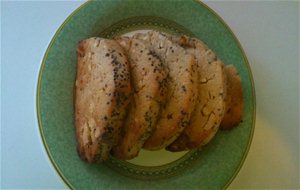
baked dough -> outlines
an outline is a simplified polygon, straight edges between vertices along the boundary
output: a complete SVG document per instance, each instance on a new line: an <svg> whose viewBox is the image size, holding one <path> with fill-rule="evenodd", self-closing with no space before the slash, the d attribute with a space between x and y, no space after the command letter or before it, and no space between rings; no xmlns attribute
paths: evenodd
<svg viewBox="0 0 300 190"><path fill-rule="evenodd" d="M132 38L143 40L150 43L151 47L154 51L162 60L164 65L168 70L169 76L167 85L168 91L167 99L166 103L163 107L155 129L148 139L146 141L143 148L151 150L156 150L164 148L173 142L181 133L189 123L190 117L194 109L197 98L197 66L194 57L178 44L171 41L166 34L154 31L151 31L145 34L137 34Z"/></svg>
<svg viewBox="0 0 300 190"><path fill-rule="evenodd" d="M130 110L129 111L127 120L126 120L122 135L118 144L114 147L112 152L114 156L120 159L131 159L137 156L144 143L149 136L156 125L161 106L163 105L166 98L167 86L167 71L160 57L150 48L150 44L142 40L135 39L131 39L127 37L121 37L116 39L126 51L129 59L131 71L131 76L134 92Z"/></svg>
<svg viewBox="0 0 300 190"><path fill-rule="evenodd" d="M221 121L223 117L225 108L226 82L223 63L217 57L203 42L195 38L189 38L185 36L180 37L172 37L172 41L179 43L183 47L191 54L195 56L198 67L198 74L199 78L197 83L198 91L198 96L197 103L189 124L178 138L171 145L167 147L167 150L172 151L182 151L197 148L206 144L214 137L218 130Z"/></svg>
<svg viewBox="0 0 300 190"><path fill-rule="evenodd" d="M116 41L99 38L90 38L80 42L77 51L78 60L77 65L75 104L75 120L77 143L77 150L82 159L91 162L96 162L106 160L113 145L117 144L120 134L120 129L123 124L127 107L129 103L131 90L129 67L128 62L123 50Z"/></svg>
<svg viewBox="0 0 300 190"><path fill-rule="evenodd" d="M244 104L243 97L242 82L240 77L236 69L233 65L227 65L226 64L225 69L227 80L227 96L225 102L226 107L225 114L221 123L220 128L223 129L230 129L236 126L241 122L243 114Z"/></svg>

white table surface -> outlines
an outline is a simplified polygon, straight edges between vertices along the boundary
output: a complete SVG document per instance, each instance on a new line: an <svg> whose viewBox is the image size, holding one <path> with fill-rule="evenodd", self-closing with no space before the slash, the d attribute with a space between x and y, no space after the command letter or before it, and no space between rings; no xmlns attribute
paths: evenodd
<svg viewBox="0 0 300 190"><path fill-rule="evenodd" d="M228 189L299 189L300 170L299 155L299 80L299 33L300 27L299 2L271 2L261 1L243 2L229 1L225 2L215 1L208 1L207 4L212 8L224 19L234 32L240 41L248 57L252 70L256 89L257 103L256 127L253 142L247 158L241 170ZM49 160L43 147L38 128L36 113L36 90L38 73L43 55L49 43L55 32L69 14L83 3L79 1L32 1L28 2L12 1L2 1L1 6L1 188L24 189L63 189L67 188L56 173Z"/></svg>

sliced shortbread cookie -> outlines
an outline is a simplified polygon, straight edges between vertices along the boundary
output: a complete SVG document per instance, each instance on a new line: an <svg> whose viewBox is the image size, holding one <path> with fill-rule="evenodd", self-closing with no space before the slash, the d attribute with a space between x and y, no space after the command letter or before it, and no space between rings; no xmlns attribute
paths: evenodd
<svg viewBox="0 0 300 190"><path fill-rule="evenodd" d="M106 160L113 145L116 144L120 135L120 130L125 118L125 112L129 103L129 99L131 91L129 64L122 48L116 41L99 38L90 38L80 42L77 51L78 58L76 83L75 106L75 119L77 142L77 150L82 159L90 162L94 162Z"/></svg>
<svg viewBox="0 0 300 190"><path fill-rule="evenodd" d="M193 55L190 54L183 48L169 39L166 34L154 31L152 31L145 34L140 34L133 36L134 39L138 39L150 42L151 47L154 51L162 60L165 67L169 69L168 96L167 101L162 110L157 124L155 129L149 138L148 138L143 147L150 150L156 150L164 148L173 142L180 134L189 123L190 117L194 109L197 97L197 66Z"/></svg>
<svg viewBox="0 0 300 190"><path fill-rule="evenodd" d="M225 67L225 71L227 79L227 94L225 103L226 111L225 109L225 114L221 123L220 128L223 129L230 129L236 126L242 120L244 105L243 97L242 82L240 77L236 69L233 65L226 65Z"/></svg>
<svg viewBox="0 0 300 190"><path fill-rule="evenodd" d="M198 74L199 78L197 82L198 92L198 97L197 104L193 113L189 124L178 138L171 145L167 147L167 150L174 151L180 151L192 149L206 144L213 138L218 130L219 126L224 114L225 107L225 103L224 99L226 94L226 81L223 64L209 48L200 40L183 36L184 37L173 37L172 39L187 49L188 52L196 56L198 67Z"/></svg>
<svg viewBox="0 0 300 190"><path fill-rule="evenodd" d="M119 159L131 159L137 156L145 141L150 135L156 124L161 107L164 103L166 97L167 71L164 66L161 59L150 48L149 43L142 40L135 39L131 39L127 37L121 37L116 39L126 51L130 64L131 72L131 76L134 92L130 110L119 142L113 149L112 154Z"/></svg>

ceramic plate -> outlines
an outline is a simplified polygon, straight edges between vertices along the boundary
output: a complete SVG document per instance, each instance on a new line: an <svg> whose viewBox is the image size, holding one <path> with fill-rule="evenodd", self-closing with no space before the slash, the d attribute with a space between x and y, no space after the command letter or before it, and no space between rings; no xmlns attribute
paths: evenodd
<svg viewBox="0 0 300 190"><path fill-rule="evenodd" d="M90 1L84 4L70 15L55 34L45 54L40 71L37 94L37 111L41 136L50 159L58 173L70 189L189 189L217 189L226 188L237 174L242 165L249 150L254 128L255 104L254 87L250 69L245 55L239 43L227 25L209 8L201 2L189 0L183 1L118 0L110 1L105 0L101 1ZM77 155L75 138L73 93L76 70L76 47L80 40L94 36L109 38L120 35L129 35L137 31L143 31L153 29L173 34L184 34L200 38L222 59L225 64L234 64L240 73L243 87L245 104L243 122L237 127L230 131L219 131L214 139L206 146L200 150L196 150L177 153L171 153L163 150L159 151L142 151L137 158L129 161L120 161L112 157L107 162L100 164L89 164L82 161Z"/></svg>

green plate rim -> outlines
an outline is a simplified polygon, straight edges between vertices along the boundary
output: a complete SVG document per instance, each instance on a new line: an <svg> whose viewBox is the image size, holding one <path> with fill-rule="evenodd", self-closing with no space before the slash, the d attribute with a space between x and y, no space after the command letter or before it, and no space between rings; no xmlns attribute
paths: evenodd
<svg viewBox="0 0 300 190"><path fill-rule="evenodd" d="M63 181L66 186L71 189L75 189L65 176L63 174L60 169L55 162L51 154L48 146L46 141L42 125L41 117L40 112L40 92L41 82L44 66L50 50L52 46L58 35L64 27L69 21L72 17L72 16L78 12L89 3L93 0L88 0L72 12L63 22L55 33L50 42L43 57L41 65L39 71L37 87L36 98L36 106L38 122L40 134L42 141L48 157L54 167L55 171L60 177ZM247 70L249 75L252 88L253 105L252 122L252 127L248 144L246 148L242 158L239 164L234 173L222 189L227 189L228 187L236 177L242 167L249 152L252 142L255 129L256 113L256 99L254 82L252 73L249 62L247 58L246 54L240 42L226 22L211 8L200 0L193 0L197 3L200 4L210 11L223 25L230 33L237 44L242 53L244 62L246 63Z"/></svg>

